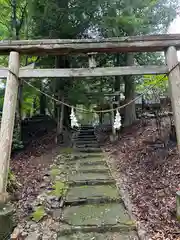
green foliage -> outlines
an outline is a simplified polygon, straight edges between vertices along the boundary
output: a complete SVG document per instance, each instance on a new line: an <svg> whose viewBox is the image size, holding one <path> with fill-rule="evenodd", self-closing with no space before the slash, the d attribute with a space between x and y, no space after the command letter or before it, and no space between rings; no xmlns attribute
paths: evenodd
<svg viewBox="0 0 180 240"><path fill-rule="evenodd" d="M13 137L12 151L13 150L19 150L23 148L24 147L23 142L19 139L21 139L19 135L19 132L16 127L14 130Z"/></svg>
<svg viewBox="0 0 180 240"><path fill-rule="evenodd" d="M39 206L39 208L38 206L32 214L31 217L33 221L38 222L43 218L46 214L45 210L43 206Z"/></svg>
<svg viewBox="0 0 180 240"><path fill-rule="evenodd" d="M9 169L8 176L7 191L11 193L14 193L19 185L18 181L17 181L16 177L13 172Z"/></svg>
<svg viewBox="0 0 180 240"><path fill-rule="evenodd" d="M97 38L108 37L161 33L166 32L168 25L176 16L176 10L179 6L178 0L122 0L118 1L102 0L87 1L81 0L58 0L34 0L30 1L24 0L16 0L16 6L13 10L12 0L0 0L0 8L1 12L0 21L0 39L13 39L18 38L22 39L53 38L60 38L64 39L71 38L86 38L93 37ZM83 104L86 108L106 102L110 102L111 98L105 97L104 93L114 92L117 88L115 86L115 82L124 83L123 78L107 77L102 78L82 79L56 79L46 80L42 82L39 80L30 79L31 83L38 88L53 96L58 96L56 95L60 90L65 96L65 101L73 105L79 104ZM39 112L40 106L40 94L30 87L24 84L23 88L22 105L21 113L24 117L32 115ZM80 56L70 57L65 56L60 59L61 67L68 67L63 65L67 63L73 67L89 66L87 56ZM140 65L147 64L156 64L161 62L160 54L143 53L139 53L134 56ZM117 55L107 55L103 54L96 57L98 66L113 66L117 64L116 61ZM40 67L54 67L55 63L54 57L50 56L41 57L38 63ZM149 85L152 85L155 80L138 79L138 83L137 90L141 92ZM22 148L22 143L17 133L14 133L13 145L13 149ZM28 58L24 57L21 58L21 66L25 65L29 62L36 61L36 57L32 56ZM55 108L52 101L48 101L46 106L50 113L55 115ZM126 62L125 54L119 55L119 65L124 65ZM0 57L0 65L7 66L8 62L8 57ZM2 106L4 91L4 86L0 88L0 109ZM166 90L166 84L157 82L157 88ZM88 115L82 118L88 120L94 116ZM12 16L15 9L16 16ZM93 93L91 98L88 93Z"/></svg>
<svg viewBox="0 0 180 240"><path fill-rule="evenodd" d="M142 82L139 82L141 83L137 85L137 90L138 92L142 92L146 90L144 89L152 88L157 91L161 91L163 93L167 92L168 86L168 77L165 75L158 75L154 76L150 75L145 75Z"/></svg>
<svg viewBox="0 0 180 240"><path fill-rule="evenodd" d="M73 153L73 149L69 147L65 147L67 148L62 148L61 150L61 154L66 154L64 155L71 154Z"/></svg>
<svg viewBox="0 0 180 240"><path fill-rule="evenodd" d="M50 174L52 178L54 178L58 175L60 174L60 169L59 169L55 167L54 167L50 170Z"/></svg>
<svg viewBox="0 0 180 240"><path fill-rule="evenodd" d="M57 197L61 197L65 196L65 193L66 195L68 189L68 185L66 183L59 181L55 181L55 184L52 186L53 190L51 194L57 196Z"/></svg>

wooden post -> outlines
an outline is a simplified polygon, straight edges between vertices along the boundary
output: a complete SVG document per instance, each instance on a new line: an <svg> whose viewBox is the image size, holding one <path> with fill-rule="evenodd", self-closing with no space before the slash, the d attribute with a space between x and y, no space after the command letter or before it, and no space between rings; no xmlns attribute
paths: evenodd
<svg viewBox="0 0 180 240"><path fill-rule="evenodd" d="M60 117L59 130L59 134L62 134L63 130L63 126L64 116L64 104L61 104L61 113ZM64 96L63 96L61 101L64 102Z"/></svg>
<svg viewBox="0 0 180 240"><path fill-rule="evenodd" d="M177 143L178 149L180 154L180 67L178 66L171 71L172 68L176 66L178 64L178 60L176 48L172 46L168 48L166 54L166 59L169 72L170 70L169 79L169 83L171 99L172 106L174 118L175 125L176 129Z"/></svg>
<svg viewBox="0 0 180 240"><path fill-rule="evenodd" d="M58 112L57 127L57 132L55 141L57 145L58 142L63 142L63 128L64 112L64 104L61 104L58 108ZM61 99L62 102L64 102L64 95ZM60 108L61 106L61 110Z"/></svg>
<svg viewBox="0 0 180 240"><path fill-rule="evenodd" d="M114 111L111 112L111 117L112 131L112 135L110 135L110 141L113 142L117 140L116 129L114 127L114 122L115 118ZM111 108L113 109L113 104L111 104Z"/></svg>
<svg viewBox="0 0 180 240"><path fill-rule="evenodd" d="M9 167L9 165L11 150L12 141L14 125L16 106L18 90L19 83L18 79L14 76L15 73L15 75L19 76L19 53L15 52L11 52L9 58L9 68L14 74L13 74L9 72L7 78L4 100L2 118L1 122L0 139L0 202L5 201L4 196L6 193L7 182Z"/></svg>

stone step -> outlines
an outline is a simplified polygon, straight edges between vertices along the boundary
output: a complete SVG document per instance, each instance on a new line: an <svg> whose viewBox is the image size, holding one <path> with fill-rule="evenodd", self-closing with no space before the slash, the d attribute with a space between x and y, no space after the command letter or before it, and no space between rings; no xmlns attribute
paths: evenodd
<svg viewBox="0 0 180 240"><path fill-rule="evenodd" d="M117 202L120 198L119 194L115 185L97 185L93 186L83 185L85 186L72 187L69 189L65 199L67 203L68 202L72 202L84 200L90 200L94 199L95 200L102 199L102 201L105 200L117 200Z"/></svg>
<svg viewBox="0 0 180 240"><path fill-rule="evenodd" d="M88 198L84 198L73 200L68 200L64 202L64 206L78 206L88 204L98 204L113 203L120 203L122 204L123 202L121 198L117 199L112 199L107 197L97 198L90 197Z"/></svg>
<svg viewBox="0 0 180 240"><path fill-rule="evenodd" d="M94 146L98 146L99 148L99 143L97 141L91 142L86 141L88 142L77 142L79 141L75 142L75 145L78 145L86 147L87 146L91 146L89 145Z"/></svg>
<svg viewBox="0 0 180 240"><path fill-rule="evenodd" d="M91 153L97 152L101 152L103 151L99 148L86 148L78 149L80 148L75 148L76 152L77 151L79 150L80 152Z"/></svg>
<svg viewBox="0 0 180 240"><path fill-rule="evenodd" d="M92 141L81 141L77 140L76 142L75 140L75 144L100 144L96 141L98 140Z"/></svg>
<svg viewBox="0 0 180 240"><path fill-rule="evenodd" d="M60 165L58 168L51 170L51 175L53 176L62 174L67 173L69 176L69 174L73 175L78 174L86 174L90 173L99 174L110 174L109 171L109 169L104 165L97 165L93 167L92 165L82 165L77 162L78 163L67 165L69 164Z"/></svg>
<svg viewBox="0 0 180 240"><path fill-rule="evenodd" d="M93 137L94 138L82 137L77 137L77 136L74 138L74 142L79 142L77 141L84 142L97 142L97 139Z"/></svg>
<svg viewBox="0 0 180 240"><path fill-rule="evenodd" d="M65 207L62 214L62 220L69 224L69 225L76 226L76 225L81 226L91 226L112 225L119 224L123 225L127 225L130 222L130 218L123 206L123 205L116 203L106 203L104 204L91 204L76 206ZM133 226L134 228L134 223Z"/></svg>
<svg viewBox="0 0 180 240"><path fill-rule="evenodd" d="M104 169L106 168L102 169L101 168L99 169L87 168L87 170L84 166L84 168L77 168L76 170L81 173L89 173L104 174L110 174L109 171L109 169L108 168Z"/></svg>
<svg viewBox="0 0 180 240"><path fill-rule="evenodd" d="M84 158L80 157L76 159L77 158L69 159L70 160L63 159L59 161L59 164L72 165L76 164L83 165L106 165L106 162L101 158L95 157L95 156L93 157L89 158L91 157Z"/></svg>
<svg viewBox="0 0 180 240"><path fill-rule="evenodd" d="M97 153L84 153L74 152L73 156L73 160L85 159L90 158L91 159L95 158L102 159L104 158L104 156L103 152Z"/></svg>
<svg viewBox="0 0 180 240"><path fill-rule="evenodd" d="M76 168L78 171L87 172L87 171L90 172L103 172L107 171L108 173L109 169L106 165L100 164L92 166L94 165L85 165L81 164L78 166L76 166Z"/></svg>
<svg viewBox="0 0 180 240"><path fill-rule="evenodd" d="M74 143L81 142L85 143L84 144L93 142L94 144L96 142L97 144L97 139L95 138L89 138L77 137L79 138L75 138L74 141L73 139Z"/></svg>
<svg viewBox="0 0 180 240"><path fill-rule="evenodd" d="M81 131L80 130L79 135L83 135L88 134L86 135L91 135L95 136L94 131L95 130L90 130L88 131Z"/></svg>
<svg viewBox="0 0 180 240"><path fill-rule="evenodd" d="M68 181L82 181L95 180L99 179L97 180L104 180L104 181L108 179L111 179L111 177L108 172L106 173L82 173L78 172L73 175L69 176L68 177Z"/></svg>
<svg viewBox="0 0 180 240"><path fill-rule="evenodd" d="M99 146L97 144L95 145L75 145L75 148L80 150L83 149L100 149L101 150Z"/></svg>
<svg viewBox="0 0 180 240"><path fill-rule="evenodd" d="M89 232L85 233L81 232L77 232L70 235L69 234L67 235L58 237L58 240L137 240L139 239L135 231L123 232L111 232L110 231L103 233L93 232Z"/></svg>
<svg viewBox="0 0 180 240"><path fill-rule="evenodd" d="M77 145L85 147L90 146L98 146L99 148L99 143L97 141L93 142L77 142L79 141L75 142L76 147Z"/></svg>
<svg viewBox="0 0 180 240"><path fill-rule="evenodd" d="M106 167L106 162L104 160L100 160L95 158L91 160L90 159L83 161L81 161L81 164L82 166L89 165L96 167L98 165L105 165Z"/></svg>
<svg viewBox="0 0 180 240"><path fill-rule="evenodd" d="M78 137L77 135L75 139L79 139L84 140L84 139L88 140L92 140L92 139L97 141L97 138L93 135L94 136L88 135L78 135Z"/></svg>
<svg viewBox="0 0 180 240"><path fill-rule="evenodd" d="M106 163L102 160L98 160L94 159L96 160L73 160L66 162L62 162L62 160L59 164L60 167L58 167L62 169L64 164L65 168L66 167L68 166L72 168L73 168L73 167L77 169L77 168L81 167L85 169L89 167L89 169L93 169L96 168L97 165L99 170L100 168L101 170L101 165L103 170L103 166L106 166L107 167Z"/></svg>
<svg viewBox="0 0 180 240"><path fill-rule="evenodd" d="M89 130L93 129L94 131L94 127L90 125L85 125L81 126L80 130Z"/></svg>
<svg viewBox="0 0 180 240"><path fill-rule="evenodd" d="M76 139L78 140L74 140L73 143L76 144L99 144L96 139L92 140L86 139Z"/></svg>
<svg viewBox="0 0 180 240"><path fill-rule="evenodd" d="M130 222L126 224L110 224L94 225L90 226L74 225L65 224L61 224L61 229L59 233L59 236L63 236L68 235L68 237L73 234L82 233L92 233L90 232L97 233L103 233L112 232L110 233L117 232L122 234L126 234L134 232L136 229L135 225L131 222ZM77 240L79 240L78 237ZM120 240L122 239L117 239ZM133 240L135 239L130 239Z"/></svg>
<svg viewBox="0 0 180 240"><path fill-rule="evenodd" d="M85 137L83 136L91 137L95 137L97 136L93 133L95 132L79 132L78 135L79 136Z"/></svg>
<svg viewBox="0 0 180 240"><path fill-rule="evenodd" d="M88 180L72 181L68 181L68 185L71 186L80 186L89 185L87 186L94 185L107 185L116 184L114 179L110 178L112 179L107 179L103 180L105 179Z"/></svg>

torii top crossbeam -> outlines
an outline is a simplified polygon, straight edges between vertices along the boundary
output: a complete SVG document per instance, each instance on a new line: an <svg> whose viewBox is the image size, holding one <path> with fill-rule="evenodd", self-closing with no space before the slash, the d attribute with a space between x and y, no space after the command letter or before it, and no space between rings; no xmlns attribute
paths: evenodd
<svg viewBox="0 0 180 240"><path fill-rule="evenodd" d="M130 52L149 52L162 51L166 50L170 46L174 46L178 51L180 48L180 34L165 34L163 35L137 36L127 37L123 37L104 39L53 39L31 40L8 40L0 41L0 54L2 55L7 54L11 51L16 51L22 54L31 55L44 55L48 54L55 55L61 55L96 52L105 53Z"/></svg>

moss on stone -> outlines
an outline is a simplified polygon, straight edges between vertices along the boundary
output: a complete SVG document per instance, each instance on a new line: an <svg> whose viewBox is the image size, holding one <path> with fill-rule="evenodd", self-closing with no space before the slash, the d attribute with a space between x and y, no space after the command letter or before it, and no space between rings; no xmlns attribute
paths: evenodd
<svg viewBox="0 0 180 240"><path fill-rule="evenodd" d="M46 214L45 210L43 206L39 206L39 208L38 206L32 214L31 217L33 221L39 222Z"/></svg>
<svg viewBox="0 0 180 240"><path fill-rule="evenodd" d="M58 197L62 197L66 195L68 189L68 185L65 183L61 181L55 181L54 185L52 186L53 190L51 193L51 194L56 196Z"/></svg>

